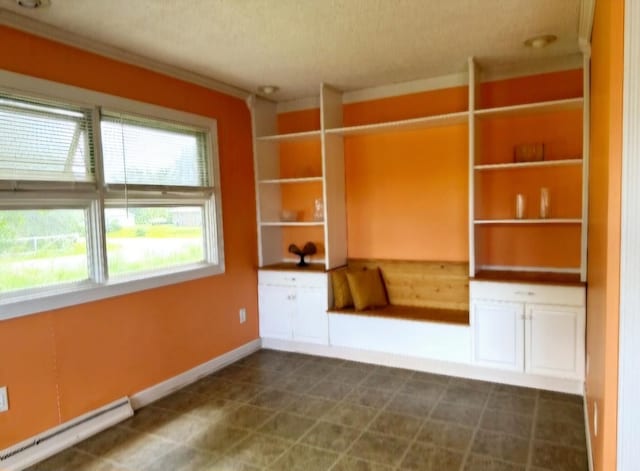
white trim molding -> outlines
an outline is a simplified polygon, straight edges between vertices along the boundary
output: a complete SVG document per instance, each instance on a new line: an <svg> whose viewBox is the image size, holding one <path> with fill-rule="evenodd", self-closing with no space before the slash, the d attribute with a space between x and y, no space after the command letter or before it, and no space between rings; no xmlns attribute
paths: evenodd
<svg viewBox="0 0 640 471"><path fill-rule="evenodd" d="M262 348L328 357L392 367L432 373L477 380L488 381L525 387L537 388L577 395L584 395L584 382L576 380L548 377L481 367L468 363L452 362L436 359L379 351L333 345L323 345L272 338L262 338Z"/></svg>
<svg viewBox="0 0 640 471"><path fill-rule="evenodd" d="M637 469L640 458L640 448L638 444L640 437L640 408L637 400L640 395L640 370L637 365L640 354L640 292L640 253L637 248L640 236L640 156L640 60L640 3L636 0L625 0L624 45L623 132L622 140L621 229L619 355L617 467L619 471L629 471Z"/></svg>
<svg viewBox="0 0 640 471"><path fill-rule="evenodd" d="M261 348L261 339L256 339L237 348L210 360L182 373L137 393L133 394L130 398L131 404L134 410L139 409L168 395L193 383L204 377L213 373L255 352Z"/></svg>
<svg viewBox="0 0 640 471"><path fill-rule="evenodd" d="M102 431L119 423L132 416L133 412L129 399L125 397L59 425L4 450L0 450L0 469L4 471L19 471L24 469L48 458Z"/></svg>
<svg viewBox="0 0 640 471"><path fill-rule="evenodd" d="M0 24L34 35L102 56L168 76L238 98L245 99L249 96L250 92L214 79L171 65L154 60L147 57L125 51L121 49L91 40L84 37L0 8Z"/></svg>
<svg viewBox="0 0 640 471"><path fill-rule="evenodd" d="M591 38L593 26L596 0L582 0L580 4L580 14L578 28L578 42L580 49L583 53L590 53Z"/></svg>

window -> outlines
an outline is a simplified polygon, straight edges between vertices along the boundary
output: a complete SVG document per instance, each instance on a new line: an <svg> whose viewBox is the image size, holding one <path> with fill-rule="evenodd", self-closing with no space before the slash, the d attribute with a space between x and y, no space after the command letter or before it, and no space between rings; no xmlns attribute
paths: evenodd
<svg viewBox="0 0 640 471"><path fill-rule="evenodd" d="M87 106L76 106L72 100L51 100L0 91L0 279L0 319L223 272L220 230L220 207L217 174L215 121L209 119L64 86L73 94L94 100Z"/></svg>

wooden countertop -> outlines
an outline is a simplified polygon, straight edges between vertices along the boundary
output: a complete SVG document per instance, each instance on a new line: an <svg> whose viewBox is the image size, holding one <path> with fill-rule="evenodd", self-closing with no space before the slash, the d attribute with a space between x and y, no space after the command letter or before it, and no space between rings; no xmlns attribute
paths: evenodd
<svg viewBox="0 0 640 471"><path fill-rule="evenodd" d="M310 272L319 273L326 272L325 265L322 263L310 263L306 266L302 267L297 266L296 262L285 262L263 266L258 268L259 270L282 271Z"/></svg>

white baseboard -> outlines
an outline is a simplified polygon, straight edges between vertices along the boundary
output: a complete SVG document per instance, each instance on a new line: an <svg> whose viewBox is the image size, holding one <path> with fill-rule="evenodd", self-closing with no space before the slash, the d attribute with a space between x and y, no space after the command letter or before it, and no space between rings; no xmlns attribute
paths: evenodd
<svg viewBox="0 0 640 471"><path fill-rule="evenodd" d="M471 364L448 362L426 358L336 346L311 344L286 340L269 338L262 338L262 348L303 353L387 366L414 370L459 377L549 390L574 394L583 395L583 381L547 377L480 367Z"/></svg>
<svg viewBox="0 0 640 471"><path fill-rule="evenodd" d="M127 397L119 400L87 413L14 445L4 450L0 450L0 471L19 471L46 459L132 416L134 412Z"/></svg>
<svg viewBox="0 0 640 471"><path fill-rule="evenodd" d="M0 457L8 456L0 461L0 471L18 471L44 460L85 439L118 423L132 415L134 409L138 409L178 390L260 349L262 340L256 339L228 352L167 380L134 394L129 398L125 398L85 414L27 439L4 450L0 450Z"/></svg>
<svg viewBox="0 0 640 471"><path fill-rule="evenodd" d="M588 409L586 391L583 397L583 404L585 427L586 443L588 462L588 467L589 471L594 471L593 462L592 444L591 441L590 426L589 413Z"/></svg>
<svg viewBox="0 0 640 471"><path fill-rule="evenodd" d="M132 395L130 399L133 409L136 410L160 399L216 371L253 353L261 348L261 339L256 339L224 354L210 360L180 374Z"/></svg>

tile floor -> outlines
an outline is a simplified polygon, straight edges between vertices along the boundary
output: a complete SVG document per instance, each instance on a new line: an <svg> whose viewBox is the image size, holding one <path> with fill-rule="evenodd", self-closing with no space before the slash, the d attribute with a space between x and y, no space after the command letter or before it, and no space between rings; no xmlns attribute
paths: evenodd
<svg viewBox="0 0 640 471"><path fill-rule="evenodd" d="M261 351L137 412L134 417L34 467L30 471L104 471L127 470L156 471L234 470L373 471L401 470L440 471L500 471L587 470L582 399L575 396L338 360L265 350Z"/></svg>

